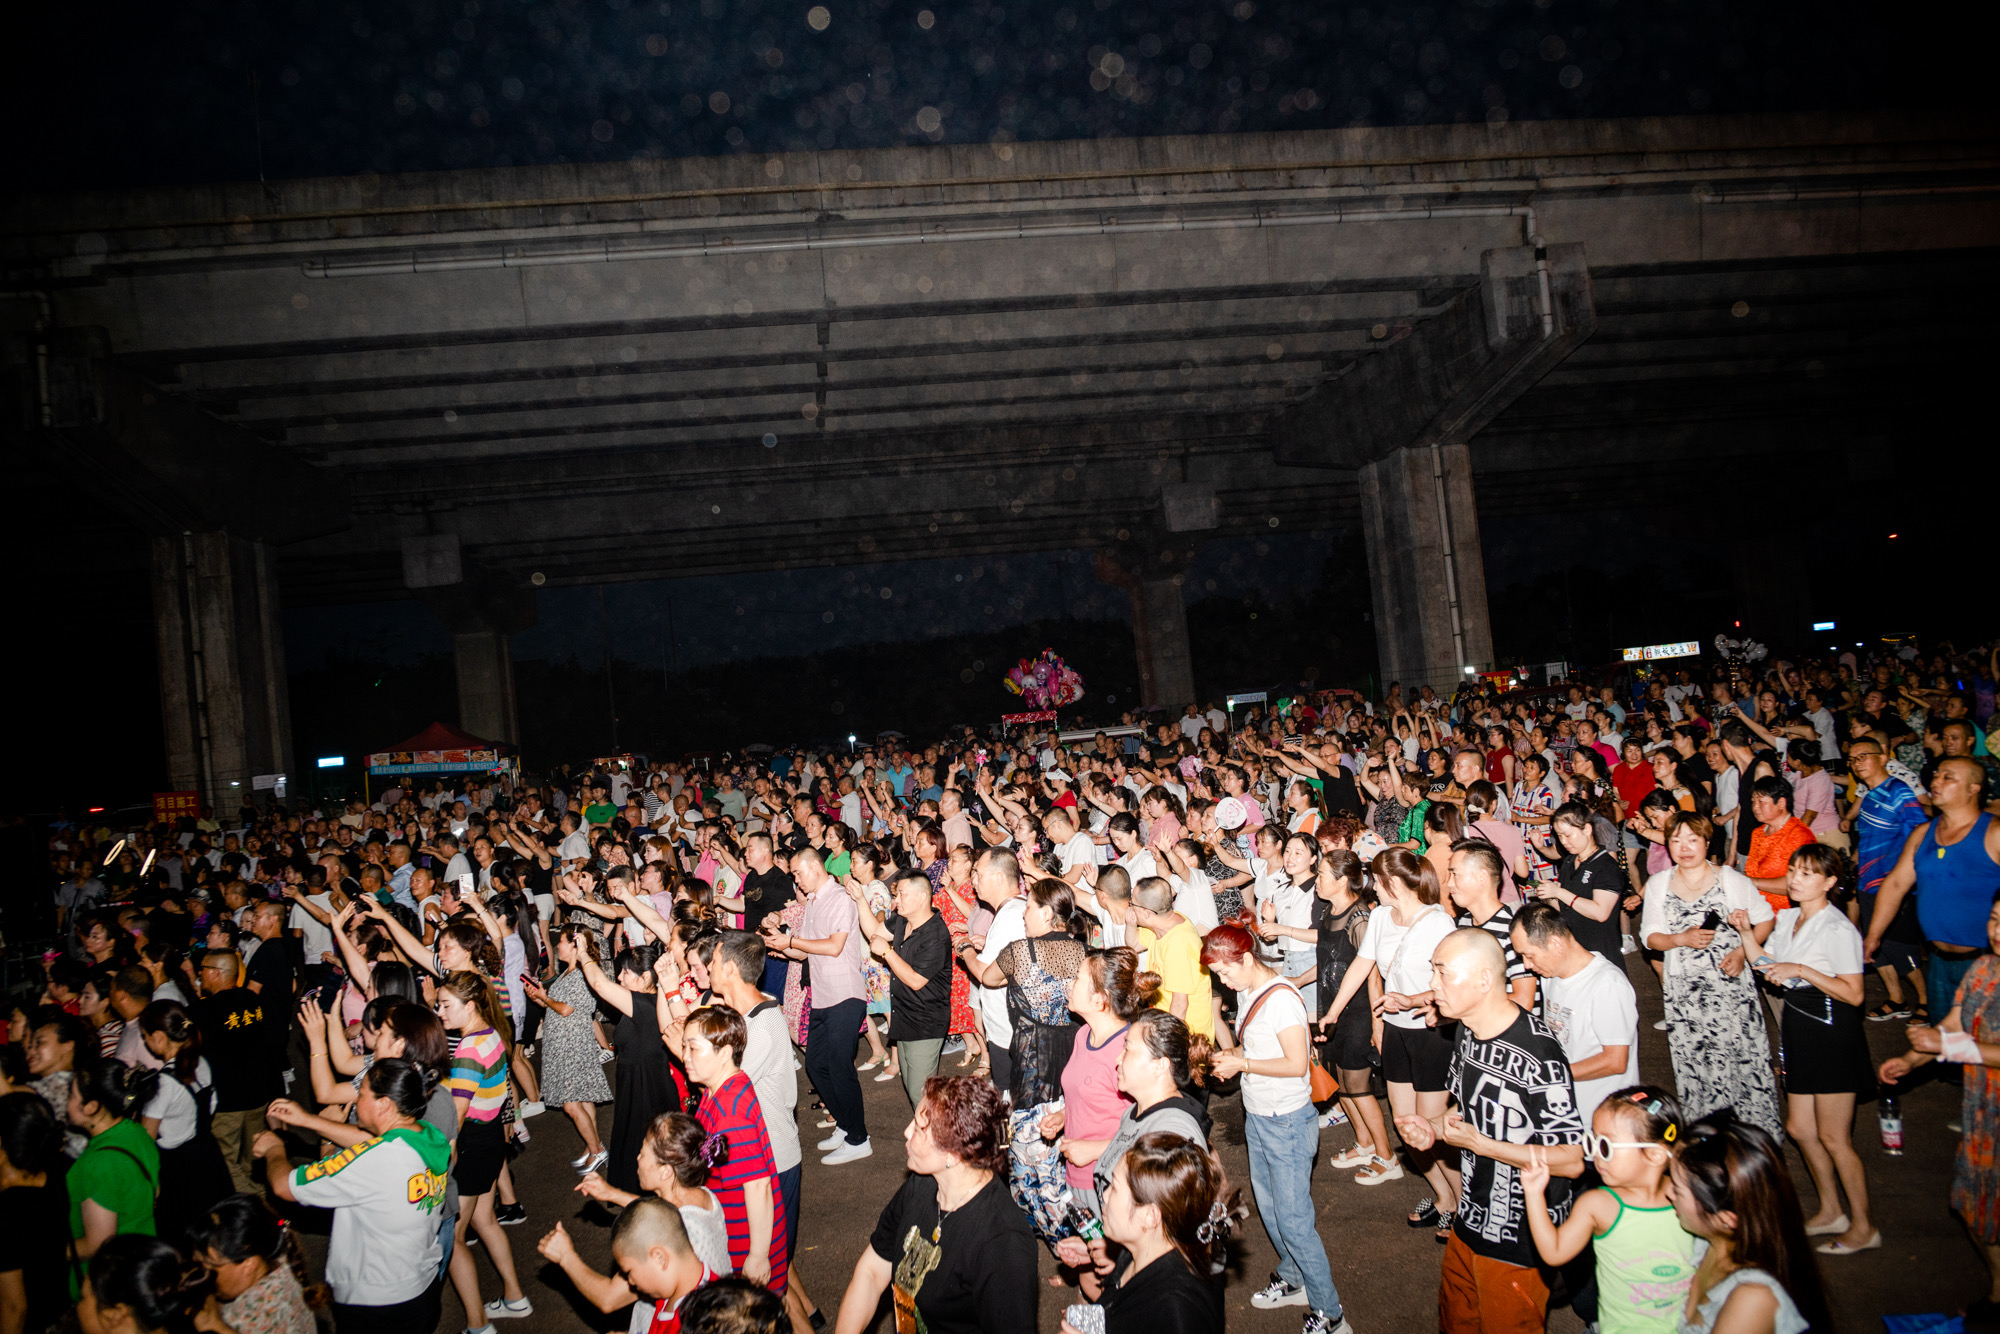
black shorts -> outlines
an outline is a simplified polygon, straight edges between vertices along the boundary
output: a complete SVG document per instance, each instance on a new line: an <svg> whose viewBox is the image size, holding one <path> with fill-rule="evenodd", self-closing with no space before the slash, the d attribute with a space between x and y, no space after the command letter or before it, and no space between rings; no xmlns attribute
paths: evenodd
<svg viewBox="0 0 2000 1334"><path fill-rule="evenodd" d="M456 1148L456 1161L451 1174L461 1197L468 1201L493 1189L507 1158L507 1144L503 1125L500 1120L476 1121L468 1119L461 1125Z"/></svg>
<svg viewBox="0 0 2000 1334"><path fill-rule="evenodd" d="M1366 1007L1364 996L1362 1006L1352 1006L1339 1017L1320 1044L1321 1060L1330 1070L1369 1071L1374 1063L1372 1032L1372 1019Z"/></svg>
<svg viewBox="0 0 2000 1334"><path fill-rule="evenodd" d="M1385 1023L1382 1056L1383 1075L1386 1082L1412 1085L1418 1093L1443 1092L1447 1090L1453 1045L1436 1030L1428 1027L1407 1028Z"/></svg>

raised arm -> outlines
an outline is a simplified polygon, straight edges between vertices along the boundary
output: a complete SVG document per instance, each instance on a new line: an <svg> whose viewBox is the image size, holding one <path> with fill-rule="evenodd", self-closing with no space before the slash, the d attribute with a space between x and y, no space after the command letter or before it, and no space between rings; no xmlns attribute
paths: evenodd
<svg viewBox="0 0 2000 1334"><path fill-rule="evenodd" d="M586 955L580 964L586 981L596 995L606 1003L628 1017L634 1013L634 1004L631 991L605 975L595 959Z"/></svg>
<svg viewBox="0 0 2000 1334"><path fill-rule="evenodd" d="M430 950L391 913L371 897L364 896L361 901L361 911L383 925L399 949L413 965L435 975L440 975Z"/></svg>

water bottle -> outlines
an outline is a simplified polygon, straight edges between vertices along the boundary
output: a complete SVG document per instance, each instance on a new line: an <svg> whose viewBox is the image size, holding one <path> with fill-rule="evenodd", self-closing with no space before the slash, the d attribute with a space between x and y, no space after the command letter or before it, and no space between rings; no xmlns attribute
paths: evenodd
<svg viewBox="0 0 2000 1334"><path fill-rule="evenodd" d="M1059 1209L1069 1230L1087 1243L1103 1238L1104 1234L1101 1222L1090 1210L1076 1203L1070 1190L1066 1186L1059 1198Z"/></svg>
<svg viewBox="0 0 2000 1334"><path fill-rule="evenodd" d="M1899 1099L1892 1094L1883 1093L1878 1100L1878 1115L1883 1151L1888 1155L1903 1156L1903 1123Z"/></svg>

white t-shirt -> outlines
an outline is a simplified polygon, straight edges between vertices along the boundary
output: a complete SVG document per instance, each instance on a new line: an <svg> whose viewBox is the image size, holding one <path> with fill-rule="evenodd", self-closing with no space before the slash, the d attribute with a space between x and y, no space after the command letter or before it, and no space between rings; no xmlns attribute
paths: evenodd
<svg viewBox="0 0 2000 1334"><path fill-rule="evenodd" d="M1837 909L1823 908L1799 927L1800 908L1790 908L1777 912L1775 925L1762 950L1780 963L1797 963L1831 976L1865 973L1862 936L1850 920ZM1805 979L1791 979L1782 984L1789 987L1811 986Z"/></svg>
<svg viewBox="0 0 2000 1334"><path fill-rule="evenodd" d="M1008 944L1026 937L1024 921L1026 898L1018 895L997 910L987 932L985 948L977 956L982 963L991 963ZM1012 1030L1006 1004L1006 986L996 987L976 986L975 994L980 1006L987 1040L1004 1048L1011 1045Z"/></svg>
<svg viewBox="0 0 2000 1334"><path fill-rule="evenodd" d="M1281 989L1266 1000L1238 1034L1246 1058L1255 1061L1282 1059L1284 1052L1278 1035L1287 1028L1308 1029L1308 1017L1302 997L1292 985L1278 978L1256 992L1239 995L1239 1013L1249 1014L1251 1006L1272 986ZM1245 1073L1241 1078L1242 1101L1247 1114L1271 1116L1291 1112L1310 1103L1309 1073L1289 1078Z"/></svg>
<svg viewBox="0 0 2000 1334"><path fill-rule="evenodd" d="M1592 952L1585 967L1570 978L1546 977L1540 982L1544 1019L1573 1065L1603 1051L1607 1047L1624 1045L1628 1051L1623 1071L1596 1079L1575 1079L1575 1101L1585 1126L1608 1093L1638 1083L1638 1023L1634 990L1623 968Z"/></svg>
<svg viewBox="0 0 2000 1334"><path fill-rule="evenodd" d="M1148 849L1142 847L1131 854L1120 859L1117 864L1125 869L1135 889L1141 878L1162 876L1162 871L1154 854Z"/></svg>
<svg viewBox="0 0 2000 1334"><path fill-rule="evenodd" d="M746 1019L748 1038L740 1068L751 1080L757 1094L771 1144L775 1170L782 1172L801 1164L802 1151L796 1115L797 1076L793 1066L792 1046L780 1005L775 1000L759 1004Z"/></svg>
<svg viewBox="0 0 2000 1334"><path fill-rule="evenodd" d="M1316 897L1311 880L1303 886L1294 884L1288 877L1280 877L1272 887L1271 901L1274 906L1276 924L1302 929L1311 928ZM1317 948L1286 937L1278 940L1279 947L1286 955L1313 954Z"/></svg>
<svg viewBox="0 0 2000 1334"><path fill-rule="evenodd" d="M301 931L304 963L308 966L322 964L322 954L334 952L335 944L330 929L316 918L302 905L295 903L291 906L287 926ZM310 903L331 915L332 910L330 893L323 891L305 896Z"/></svg>
<svg viewBox="0 0 2000 1334"><path fill-rule="evenodd" d="M1199 715L1181 718L1178 728L1186 739L1193 740L1197 738L1202 727L1208 724L1208 720Z"/></svg>
<svg viewBox="0 0 2000 1334"><path fill-rule="evenodd" d="M445 1192L444 1174L431 1174L418 1152L398 1138L375 1138L292 1172L292 1194L301 1203L335 1210L325 1272L336 1301L346 1304L394 1305L421 1295L435 1276L443 1256L438 1237Z"/></svg>
<svg viewBox="0 0 2000 1334"><path fill-rule="evenodd" d="M1057 851L1061 875L1067 879L1071 871L1080 866L1093 868L1096 864L1096 846L1088 833L1078 832ZM1095 882L1094 870L1081 881L1087 887Z"/></svg>
<svg viewBox="0 0 2000 1334"><path fill-rule="evenodd" d="M1227 733L1228 716L1221 708L1211 708L1205 715L1206 723L1216 736L1220 737Z"/></svg>
<svg viewBox="0 0 2000 1334"><path fill-rule="evenodd" d="M1436 904L1426 907L1408 927L1394 921L1393 910L1386 904L1373 908L1356 958L1361 961L1374 961L1382 971L1384 992L1411 995L1431 990L1431 961L1437 946L1457 928L1451 916ZM1385 1023L1404 1028L1426 1027L1422 1013L1406 1011L1383 1016Z"/></svg>
<svg viewBox="0 0 2000 1334"><path fill-rule="evenodd" d="M154 1097L142 1109L142 1117L158 1119L157 1145L162 1150L177 1148L192 1140L198 1129L198 1111L195 1093L175 1075L162 1071ZM205 1057L197 1062L195 1090L206 1089L212 1085L211 1071Z"/></svg>
<svg viewBox="0 0 2000 1334"><path fill-rule="evenodd" d="M1211 884L1206 874L1198 869L1193 869L1186 880L1176 877L1172 880L1175 890L1174 911L1188 919L1199 933L1204 936L1215 929L1219 921Z"/></svg>

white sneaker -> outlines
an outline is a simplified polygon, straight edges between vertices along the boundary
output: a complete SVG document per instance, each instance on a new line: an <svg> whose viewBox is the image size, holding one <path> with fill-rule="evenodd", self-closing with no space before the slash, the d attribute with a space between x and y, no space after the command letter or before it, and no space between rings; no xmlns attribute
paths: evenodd
<svg viewBox="0 0 2000 1334"><path fill-rule="evenodd" d="M1665 1018L1654 1022L1653 1028L1658 1031L1667 1031L1670 1027L1669 1021Z"/></svg>
<svg viewBox="0 0 2000 1334"><path fill-rule="evenodd" d="M600 1064L607 1064L616 1058L613 1050L601 1048L598 1057Z"/></svg>
<svg viewBox="0 0 2000 1334"><path fill-rule="evenodd" d="M534 1309L531 1300L525 1296L517 1302L510 1302L503 1298L496 1299L485 1304L484 1313L489 1321L505 1318L524 1318L532 1315Z"/></svg>
<svg viewBox="0 0 2000 1334"><path fill-rule="evenodd" d="M1308 1300L1305 1289L1291 1284L1274 1276L1267 1286L1253 1294L1250 1300L1253 1307L1260 1309L1273 1309L1292 1305L1307 1306Z"/></svg>
<svg viewBox="0 0 2000 1334"><path fill-rule="evenodd" d="M1318 1118L1318 1124L1321 1129L1348 1124L1348 1118L1343 1110L1336 1105Z"/></svg>
<svg viewBox="0 0 2000 1334"><path fill-rule="evenodd" d="M822 1152L826 1152L836 1149L845 1142L845 1132L836 1128L831 1135L817 1144L817 1149Z"/></svg>
<svg viewBox="0 0 2000 1334"><path fill-rule="evenodd" d="M1639 952L1639 947L1632 934L1626 933L1621 936L1621 951L1625 956Z"/></svg>
<svg viewBox="0 0 2000 1334"><path fill-rule="evenodd" d="M518 1119L514 1123L514 1137L517 1142L523 1144L528 1143L531 1139L531 1132L524 1122Z"/></svg>
<svg viewBox="0 0 2000 1334"><path fill-rule="evenodd" d="M822 1158L822 1165L835 1166L873 1156L872 1144L868 1139L858 1144L844 1144Z"/></svg>
<svg viewBox="0 0 2000 1334"><path fill-rule="evenodd" d="M546 1110L545 1104L539 1101L529 1101L519 1105L517 1109L517 1117L523 1119L543 1114Z"/></svg>

